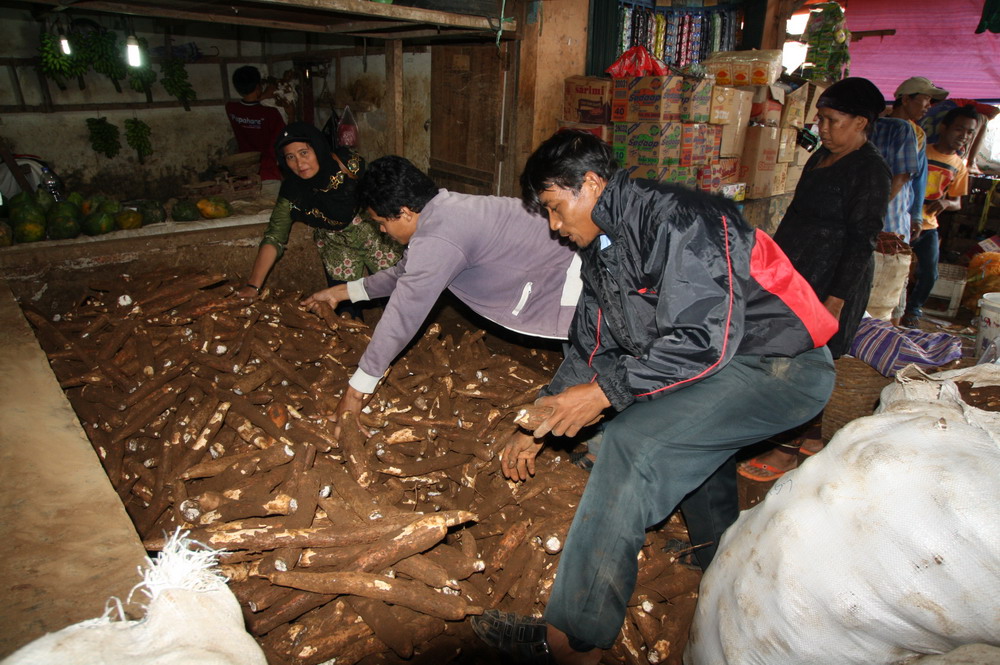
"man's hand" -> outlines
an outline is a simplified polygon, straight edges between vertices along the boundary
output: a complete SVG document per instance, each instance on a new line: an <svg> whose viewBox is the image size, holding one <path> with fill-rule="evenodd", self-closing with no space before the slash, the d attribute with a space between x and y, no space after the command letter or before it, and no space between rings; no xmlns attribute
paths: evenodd
<svg viewBox="0 0 1000 665"><path fill-rule="evenodd" d="M826 308L835 319L839 320L841 312L845 303L843 299L833 296L828 296L823 303Z"/></svg>
<svg viewBox="0 0 1000 665"><path fill-rule="evenodd" d="M604 409L610 406L610 402L605 395L598 384L594 383L574 385L557 395L540 398L535 404L552 407L553 412L534 432L534 437L539 438L550 432L559 436L575 436L580 429L599 420Z"/></svg>
<svg viewBox="0 0 1000 665"><path fill-rule="evenodd" d="M506 443L500 457L501 471L505 477L516 482L524 481L535 474L535 459L543 444L542 440L537 440L530 434L519 431L512 434Z"/></svg>
<svg viewBox="0 0 1000 665"><path fill-rule="evenodd" d="M336 421L337 424L334 430L334 437L339 439L341 432L341 424L343 421L343 415L349 411L353 413L356 421L360 413L372 396L361 392L348 385L334 415L331 419ZM368 436L371 434L358 424L359 429Z"/></svg>
<svg viewBox="0 0 1000 665"><path fill-rule="evenodd" d="M924 210L931 215L936 215L947 209L946 203L944 197L943 198L926 203L925 202Z"/></svg>
<svg viewBox="0 0 1000 665"><path fill-rule="evenodd" d="M314 312L318 312L318 305L325 302L335 309L340 302L348 299L347 289L346 284L341 284L317 292L304 299L300 304Z"/></svg>

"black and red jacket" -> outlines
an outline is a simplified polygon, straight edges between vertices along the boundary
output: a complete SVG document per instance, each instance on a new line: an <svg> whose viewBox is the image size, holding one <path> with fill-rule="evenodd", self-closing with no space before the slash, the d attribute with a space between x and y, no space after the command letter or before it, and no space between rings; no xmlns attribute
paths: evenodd
<svg viewBox="0 0 1000 665"><path fill-rule="evenodd" d="M611 243L602 249L600 237L580 251L584 289L570 329L570 346L564 361L543 394L555 394L572 385L596 380L615 409L621 411L635 401L653 399L718 372L736 355L793 356L824 345L836 331L838 323L768 235L749 226L729 200L661 183L631 179L621 170L610 179L591 216Z"/></svg>

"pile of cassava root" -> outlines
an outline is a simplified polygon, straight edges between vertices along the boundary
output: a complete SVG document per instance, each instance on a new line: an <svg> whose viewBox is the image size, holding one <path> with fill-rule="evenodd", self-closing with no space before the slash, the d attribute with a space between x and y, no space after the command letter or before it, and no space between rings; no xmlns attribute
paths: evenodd
<svg viewBox="0 0 1000 665"><path fill-rule="evenodd" d="M369 339L364 323L303 311L296 298L266 291L255 301L237 298L224 275L166 270L90 284L88 294L73 310L55 315L24 309L56 374L148 550L157 550L177 527L188 529L193 539L220 551L221 566L243 608L248 630L257 637L272 663L501 663L478 642L464 617L493 607L538 616L543 610L555 576L559 554L587 476L559 450L545 449L534 478L517 486L501 477L498 456L522 405L531 403L553 370L539 359L535 369L488 350L481 329L445 334L433 323L395 364L364 413L345 416L339 440L328 418ZM687 539L683 524L675 517L650 535L640 557L639 581L619 642L604 656L607 663L680 663L700 576L663 549L669 539Z"/></svg>

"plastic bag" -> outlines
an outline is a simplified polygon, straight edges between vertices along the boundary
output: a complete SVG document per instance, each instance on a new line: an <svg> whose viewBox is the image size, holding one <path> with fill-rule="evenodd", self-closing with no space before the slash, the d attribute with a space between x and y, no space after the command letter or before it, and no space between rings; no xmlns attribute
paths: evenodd
<svg viewBox="0 0 1000 665"><path fill-rule="evenodd" d="M359 142L359 136L358 127L349 106L345 106L344 112L337 126L337 141L336 146L347 147L357 150Z"/></svg>
<svg viewBox="0 0 1000 665"><path fill-rule="evenodd" d="M668 66L653 57L644 46L639 45L628 49L611 65L605 71L613 78L623 78L647 76L666 76L669 72Z"/></svg>
<svg viewBox="0 0 1000 665"><path fill-rule="evenodd" d="M900 381L883 389L881 413L856 420L841 429L825 448L775 483L763 502L744 513L723 536L718 554L702 580L698 605L684 662L688 665L825 665L899 664L919 655L945 653L967 643L1000 644L996 599L1000 594L1000 521L995 518L1000 500L1000 451L996 415L964 403L953 381L974 379L974 384L1000 385L1000 366L984 365L944 374L951 380L938 381L914 368L902 369Z"/></svg>

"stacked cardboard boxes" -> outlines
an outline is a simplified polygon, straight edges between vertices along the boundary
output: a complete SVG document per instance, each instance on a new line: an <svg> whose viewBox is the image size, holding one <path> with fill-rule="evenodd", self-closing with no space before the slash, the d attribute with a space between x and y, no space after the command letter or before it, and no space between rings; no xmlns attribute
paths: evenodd
<svg viewBox="0 0 1000 665"><path fill-rule="evenodd" d="M610 143L612 139L611 110L612 90L612 80L598 77L573 76L565 79L565 88L563 116L558 122L559 129L569 128L587 131Z"/></svg>

